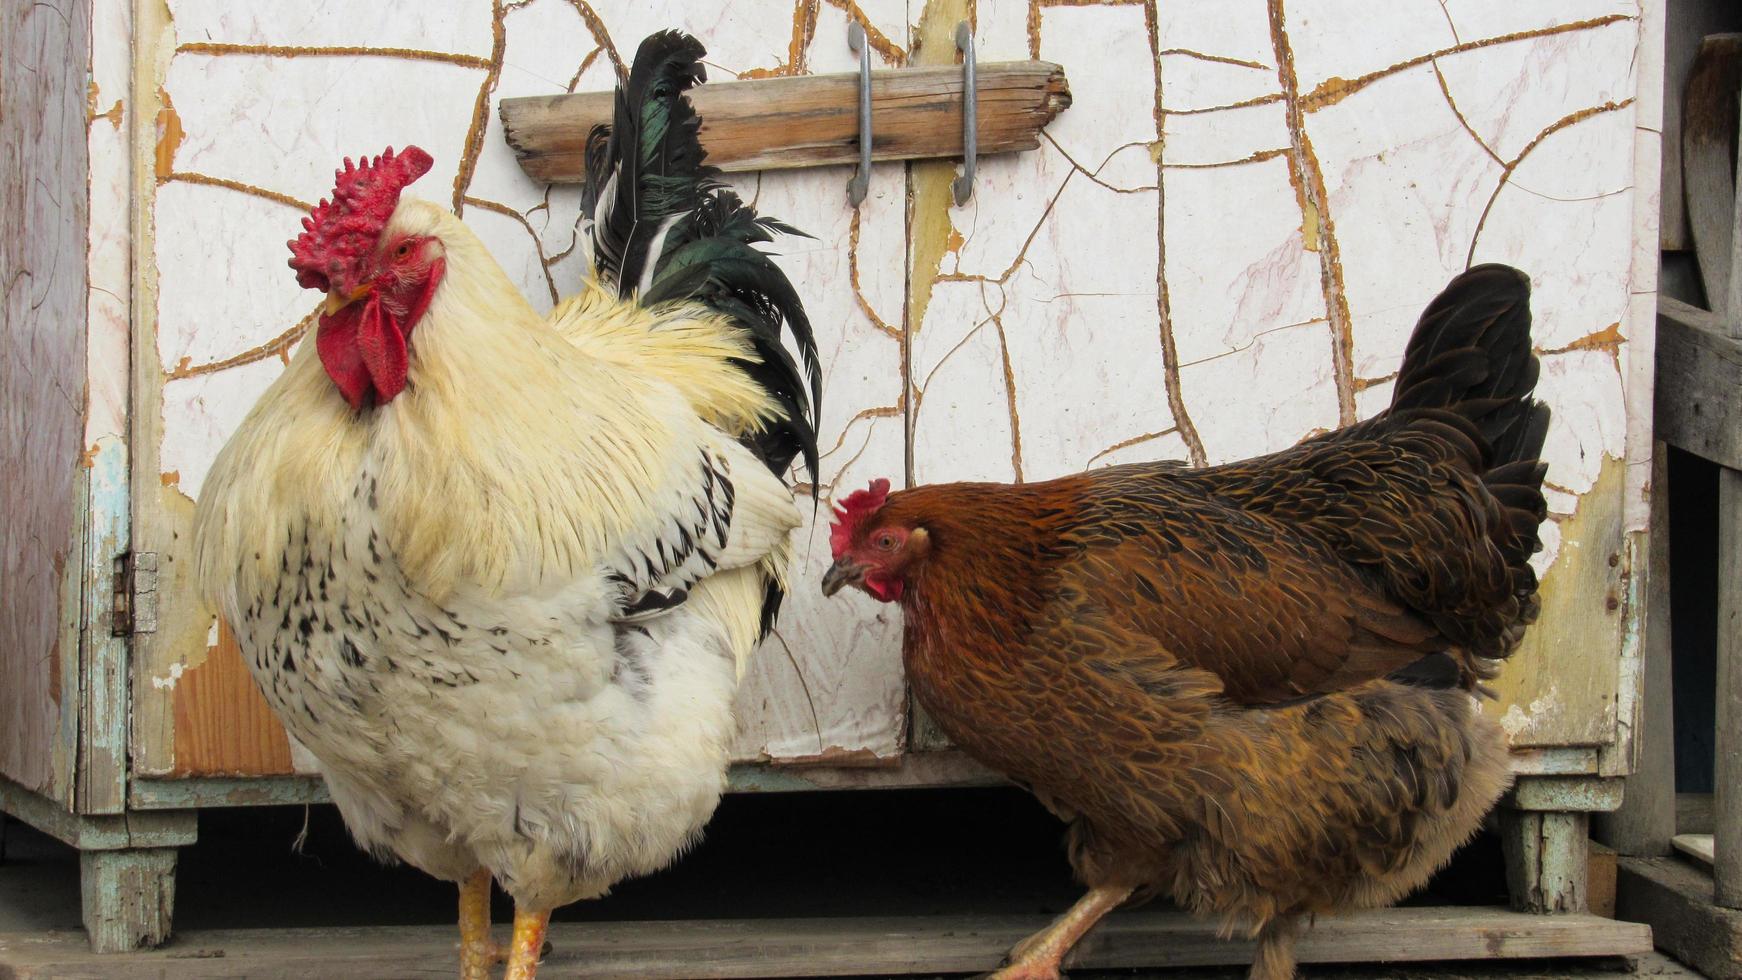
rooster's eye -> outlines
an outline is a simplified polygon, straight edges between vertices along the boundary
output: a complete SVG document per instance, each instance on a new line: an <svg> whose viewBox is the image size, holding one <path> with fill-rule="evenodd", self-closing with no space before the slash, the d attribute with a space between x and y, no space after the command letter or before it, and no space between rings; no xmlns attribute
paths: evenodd
<svg viewBox="0 0 1742 980"><path fill-rule="evenodd" d="M889 532L883 532L876 537L875 542L875 546L880 550L887 551L894 550L898 543L896 536Z"/></svg>
<svg viewBox="0 0 1742 980"><path fill-rule="evenodd" d="M413 246L409 240L401 243L396 250L395 256L402 259L411 254Z"/></svg>

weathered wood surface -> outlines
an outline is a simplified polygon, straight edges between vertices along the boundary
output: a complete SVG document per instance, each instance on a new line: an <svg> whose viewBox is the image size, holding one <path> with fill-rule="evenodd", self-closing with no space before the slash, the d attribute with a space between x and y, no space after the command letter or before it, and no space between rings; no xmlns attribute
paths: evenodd
<svg viewBox="0 0 1742 980"><path fill-rule="evenodd" d="M1715 980L1742 980L1742 912L1716 906L1713 902L1713 886L1711 876L1680 858L1621 858L1618 863L1617 917L1650 925L1656 945Z"/></svg>
<svg viewBox="0 0 1742 980"><path fill-rule="evenodd" d="M116 954L157 947L170 938L175 895L177 852L176 848L149 848L139 849L84 851L79 854L82 915L91 950L98 954Z"/></svg>
<svg viewBox="0 0 1742 980"><path fill-rule="evenodd" d="M1688 81L1682 113L1682 164L1689 239L1700 259L1699 267L1709 305L1714 310L1722 309L1730 297L1732 236L1735 195L1733 156L1737 133L1737 91L1742 79L1742 34L1720 34L1704 38Z"/></svg>
<svg viewBox="0 0 1742 980"><path fill-rule="evenodd" d="M0 773L72 806L74 746L63 741L62 712L77 716L76 685L65 682L78 666L79 593L82 587L85 474L81 452L84 426L87 197L86 115L89 3L78 0L0 6L0 89L7 103L0 115L0 330L0 465L6 474L0 488L0 712Z"/></svg>
<svg viewBox="0 0 1742 980"><path fill-rule="evenodd" d="M1677 832L1674 750L1672 651L1670 528L1667 443L1656 444L1652 459L1650 536L1648 547L1644 641L1643 711L1640 726L1635 735L1638 751L1635 771L1626 778L1624 796L1618 809L1594 817L1594 836L1620 853L1630 856L1658 857L1670 853L1670 840Z"/></svg>
<svg viewBox="0 0 1742 980"><path fill-rule="evenodd" d="M1676 834L1672 839L1673 848L1677 852L1695 859L1709 869L1713 866L1715 858L1714 845L1714 836L1708 833L1704 834L1686 833L1688 834Z"/></svg>
<svg viewBox="0 0 1742 980"><path fill-rule="evenodd" d="M972 973L993 969L1011 945L1048 921L1046 916L1036 915L553 924L541 973L554 977L705 978ZM313 930L291 929L189 933L162 950L123 957L95 957L63 937L0 936L0 972L9 967L15 980L62 975L61 970L92 980L162 971L180 978L238 977L302 979L311 976L451 977L456 966L455 933L449 926ZM1587 915L1525 916L1490 908L1414 908L1322 918L1301 937L1298 953L1305 964L1612 956L1649 952L1650 929ZM1066 961L1067 968L1096 969L1230 965L1251 962L1252 943L1217 939L1213 926L1153 907L1113 914Z"/></svg>
<svg viewBox="0 0 1742 980"><path fill-rule="evenodd" d="M281 725L277 723L241 657L240 651L227 625L220 623L218 639L202 670L185 674L175 689L176 774L225 774L280 775L295 772L289 739Z"/></svg>
<svg viewBox="0 0 1742 980"><path fill-rule="evenodd" d="M838 766L825 764L800 766L772 763L736 763L728 772L728 786L734 792L803 792L860 789L898 789L924 787L970 787L1002 785L1006 780L956 751L935 751L907 754L882 766ZM129 806L135 811L173 811L213 807L317 804L331 802L326 786L319 776L301 775L253 775L233 777L193 776L133 779L129 785Z"/></svg>
<svg viewBox="0 0 1742 980"><path fill-rule="evenodd" d="M1742 471L1723 467L1719 472L1719 527L1717 628L1716 731L1714 742L1714 870L1716 903L1731 909L1742 909ZM1732 323L1742 322L1742 306L1731 311Z"/></svg>
<svg viewBox="0 0 1742 980"><path fill-rule="evenodd" d="M1516 911L1537 914L1558 914L1585 911L1588 907L1588 814L1583 812L1542 812L1505 809L1501 813L1501 829L1508 888L1512 906Z"/></svg>
<svg viewBox="0 0 1742 980"><path fill-rule="evenodd" d="M691 98L702 121L700 136L711 164L729 172L783 169L854 163L860 159L857 73L710 83L692 90ZM891 161L960 156L964 150L962 70L958 67L918 67L872 72L873 161ZM578 183L584 176L586 139L595 126L610 123L615 102L612 91L503 99L499 108L506 138L527 174L536 180L554 183ZM1040 61L982 63L977 66L978 153L984 155L1038 148L1041 130L1071 103L1064 67Z"/></svg>
<svg viewBox="0 0 1742 980"><path fill-rule="evenodd" d="M1731 469L1742 468L1742 343L1729 337L1723 317L1668 297L1658 298L1657 380L1654 412L1658 435L1662 440Z"/></svg>
<svg viewBox="0 0 1742 980"><path fill-rule="evenodd" d="M1742 160L1734 156L1742 126L1742 34L1705 38L1684 103L1683 160L1690 226L1708 304L1719 321L1719 334L1733 346L1742 344L1742 178ZM1715 902L1730 909L1742 908L1742 468L1727 462L1718 472L1718 519L1716 719L1714 860ZM1734 387L1728 394L1732 404L1737 399Z"/></svg>
<svg viewBox="0 0 1742 980"><path fill-rule="evenodd" d="M1575 812L1601 812L1613 810L1621 804L1623 797L1623 780L1618 778L1597 778L1581 776L1562 776L1558 777L1520 777L1505 800L1505 804L1519 810Z"/></svg>
<svg viewBox="0 0 1742 980"><path fill-rule="evenodd" d="M1713 802L1713 795L1709 793L1677 793L1675 800L1676 828L1675 833L1711 834L1714 825Z"/></svg>
<svg viewBox="0 0 1742 980"><path fill-rule="evenodd" d="M81 850L104 850L173 847L193 843L196 837L196 815L189 811L154 813L105 814L88 816L73 814L52 801L0 776L0 811Z"/></svg>

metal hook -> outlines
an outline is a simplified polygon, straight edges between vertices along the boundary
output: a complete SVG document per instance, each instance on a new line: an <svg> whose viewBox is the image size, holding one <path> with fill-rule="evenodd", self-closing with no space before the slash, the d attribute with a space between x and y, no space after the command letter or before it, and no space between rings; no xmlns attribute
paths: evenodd
<svg viewBox="0 0 1742 980"><path fill-rule="evenodd" d="M847 196L852 206L857 207L867 198L871 171L873 143L870 50L863 25L855 21L849 24L848 40L850 48L860 56L859 77L859 126L860 160L858 170L847 186Z"/></svg>
<svg viewBox="0 0 1742 980"><path fill-rule="evenodd" d="M966 20L958 24L956 32L956 44L963 57L963 111L964 127L963 140L964 150L963 173L951 183L955 205L962 206L973 196L977 151L977 93L976 60L972 28Z"/></svg>

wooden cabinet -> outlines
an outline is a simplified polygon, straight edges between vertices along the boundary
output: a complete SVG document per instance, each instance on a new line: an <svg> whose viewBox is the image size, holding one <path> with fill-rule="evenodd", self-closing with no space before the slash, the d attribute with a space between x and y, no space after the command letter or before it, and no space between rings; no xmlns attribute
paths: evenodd
<svg viewBox="0 0 1742 980"><path fill-rule="evenodd" d="M1427 299L1469 261L1505 260L1531 273L1545 396L1555 410L1542 621L1502 676L1498 703L1522 775L1580 780L1582 797L1546 780L1520 798L1525 811L1613 807L1632 748L1649 453L1662 4L1596 1L1572 16L1505 2L1405 5L1379 14L1324 0L1240 0L1224 4L761 0L730 4L465 0L432 12L407 0L372 5L60 0L5 12L1 191L6 319L0 333L8 480L0 489L9 601L0 613L0 803L75 840L144 852L191 839L193 807L321 799L308 759L268 714L225 631L187 586L190 515L212 456L312 322L311 303L284 267L284 245L342 157L416 142L437 166L415 190L459 211L542 309L581 282L577 189L532 183L505 144L494 106L501 97L609 88L642 35L676 25L704 38L715 78L851 70L847 19L863 20L880 66L952 61L954 24L972 18L982 60L1041 58L1065 66L1075 100L1033 152L982 159L973 200L951 204L952 162L877 164L862 208L845 203L846 167L735 177L760 206L815 236L776 243L816 325L825 363L824 502L884 475L903 481L1036 479L1120 461L1167 457L1211 464L1276 448L1383 408L1408 330ZM984 779L913 717L899 667L899 612L858 597L828 603L811 586L827 562L825 528L802 527L794 595L744 688L736 783L742 789L933 784ZM102 821L146 811L163 814L136 841ZM99 939L117 947L153 934L116 928Z"/></svg>

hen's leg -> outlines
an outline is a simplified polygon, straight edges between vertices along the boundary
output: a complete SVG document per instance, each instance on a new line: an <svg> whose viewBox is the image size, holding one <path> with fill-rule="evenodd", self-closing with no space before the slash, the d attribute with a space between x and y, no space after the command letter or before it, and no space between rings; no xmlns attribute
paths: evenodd
<svg viewBox="0 0 1742 980"><path fill-rule="evenodd" d="M503 951L491 938L490 898L491 894L491 875L486 869L480 869L460 885L459 906L461 980L489 980L491 967L503 958Z"/></svg>
<svg viewBox="0 0 1742 980"><path fill-rule="evenodd" d="M991 975L994 980L1056 980L1059 976L1063 958L1092 927L1129 897L1134 889L1129 886L1112 886L1102 885L1092 889L1070 909L1046 928L1019 943L1006 957L1006 965Z"/></svg>
<svg viewBox="0 0 1742 980"><path fill-rule="evenodd" d="M1247 980L1296 980L1296 960L1294 948L1299 932L1299 919L1295 916L1285 916L1272 919L1260 930L1255 958Z"/></svg>
<svg viewBox="0 0 1742 980"><path fill-rule="evenodd" d="M544 942L551 910L529 911L517 905L511 943L504 980L531 980L535 977Z"/></svg>

